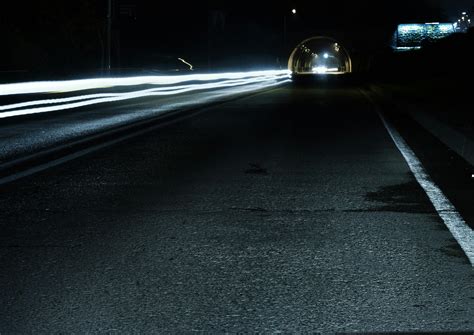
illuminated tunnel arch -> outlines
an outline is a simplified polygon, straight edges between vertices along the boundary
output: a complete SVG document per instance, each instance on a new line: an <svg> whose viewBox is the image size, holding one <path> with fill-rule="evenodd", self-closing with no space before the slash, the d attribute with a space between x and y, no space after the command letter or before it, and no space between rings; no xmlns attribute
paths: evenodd
<svg viewBox="0 0 474 335"><path fill-rule="evenodd" d="M346 49L333 38L321 36L316 36L307 39L298 44L292 52L288 61L288 69L294 74L315 74L330 73L339 74L352 72L352 60Z"/></svg>

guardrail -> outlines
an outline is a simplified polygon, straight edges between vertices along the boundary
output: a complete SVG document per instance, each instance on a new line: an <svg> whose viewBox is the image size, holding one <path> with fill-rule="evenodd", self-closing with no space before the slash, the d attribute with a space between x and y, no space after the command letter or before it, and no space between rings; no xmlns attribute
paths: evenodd
<svg viewBox="0 0 474 335"><path fill-rule="evenodd" d="M175 95L200 90L206 90L248 85L253 84L275 85L290 81L291 73L286 70L269 70L265 71L237 72L211 74L199 74L164 76L148 76L109 78L100 78L60 81L45 81L5 84L0 84L0 101L5 101L0 106L0 118L5 118L17 116L36 114L77 108L92 105L123 101L148 97Z"/></svg>

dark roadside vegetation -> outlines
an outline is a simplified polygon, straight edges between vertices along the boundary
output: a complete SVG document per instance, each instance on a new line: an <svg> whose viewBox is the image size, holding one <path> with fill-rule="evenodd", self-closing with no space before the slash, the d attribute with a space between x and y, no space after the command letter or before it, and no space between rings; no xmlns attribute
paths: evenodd
<svg viewBox="0 0 474 335"><path fill-rule="evenodd" d="M474 139L474 112L473 108L474 98L473 90L474 68L474 29L471 28L467 33L458 33L432 44L427 45L421 50L417 51L396 53L390 52L382 53L376 57L376 62L371 72L371 82L376 83L397 103L408 107L420 109L434 115L442 121Z"/></svg>

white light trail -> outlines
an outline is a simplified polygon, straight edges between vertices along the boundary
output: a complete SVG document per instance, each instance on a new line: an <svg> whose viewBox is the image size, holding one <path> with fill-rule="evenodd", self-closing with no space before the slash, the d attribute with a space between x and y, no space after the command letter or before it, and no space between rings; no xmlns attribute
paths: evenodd
<svg viewBox="0 0 474 335"><path fill-rule="evenodd" d="M8 84L4 84L0 85L0 96L26 94L51 93L62 93L105 88L131 86L148 85L172 85L187 82L198 81L196 82L252 78L267 76L289 75L289 70L268 70L264 71L241 72L214 74L200 74L167 76L149 76L133 77L111 78L102 78L62 81L53 81L31 82Z"/></svg>
<svg viewBox="0 0 474 335"><path fill-rule="evenodd" d="M268 82L270 84L284 80L289 81L289 71L262 71L260 75L248 76L248 74L244 76L236 76L238 79L199 84L194 84L175 86L168 86L122 93L113 93L93 94L64 98L39 100L0 106L0 110L7 111L0 114L0 118L6 118L16 116L35 114L77 108L97 104L115 102L146 97L171 95L185 93L198 90L214 89ZM55 105L53 106L46 106L34 108L18 109L22 108L42 105ZM18 110L10 111L17 108Z"/></svg>
<svg viewBox="0 0 474 335"><path fill-rule="evenodd" d="M224 81L213 84L196 84L176 86L168 86L138 91L121 93L103 93L75 96L66 98L50 99L37 100L0 106L0 111L4 111L35 106L56 104L79 101L103 98L123 96L132 93L165 92L161 95L167 95L183 93L183 91L188 92L194 90L200 90L204 89L225 87L225 85L232 84L246 84L250 82L247 80L227 80L229 81ZM270 76L258 78L258 80L276 80L281 79L281 76Z"/></svg>
<svg viewBox="0 0 474 335"><path fill-rule="evenodd" d="M181 58L178 58L178 60L187 65L188 67L189 65L189 70L192 71L193 71L193 65Z"/></svg>

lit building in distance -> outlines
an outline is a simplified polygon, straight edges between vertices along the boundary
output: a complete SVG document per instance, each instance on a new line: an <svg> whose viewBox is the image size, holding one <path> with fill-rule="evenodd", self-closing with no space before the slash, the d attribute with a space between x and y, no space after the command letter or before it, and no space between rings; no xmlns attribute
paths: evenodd
<svg viewBox="0 0 474 335"><path fill-rule="evenodd" d="M432 22L434 23L416 24L400 24L395 32L393 45L394 49L401 51L406 50L412 50L421 49L424 45L449 36L456 32L455 27L452 23L446 23Z"/></svg>

